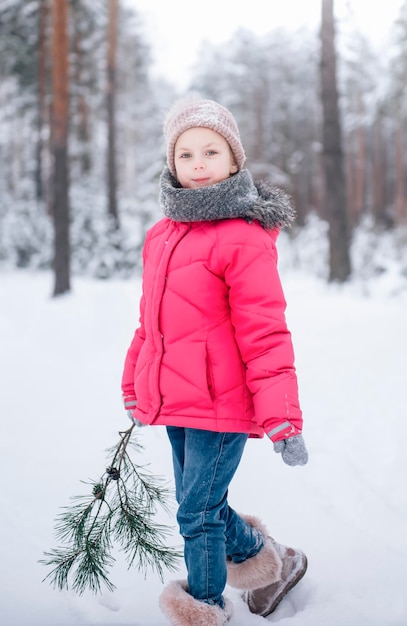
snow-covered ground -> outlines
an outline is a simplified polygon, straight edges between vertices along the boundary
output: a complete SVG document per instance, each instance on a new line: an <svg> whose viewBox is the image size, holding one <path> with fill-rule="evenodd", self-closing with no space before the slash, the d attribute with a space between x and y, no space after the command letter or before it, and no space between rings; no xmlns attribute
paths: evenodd
<svg viewBox="0 0 407 626"><path fill-rule="evenodd" d="M239 511L259 515L278 541L302 548L309 557L309 573L266 621L289 626L403 626L407 625L406 574L407 552L407 419L407 292L395 290L394 277L381 276L368 297L361 286L332 287L312 278L291 272L282 276L288 303L287 317L293 334L305 425L304 434L310 454L309 464L302 468L290 468L274 453L269 440L250 441L230 492L230 503ZM105 467L106 449L118 441L118 430L129 427L120 398L120 378L124 354L138 319L139 280L99 282L75 278L72 294L51 300L52 275L10 271L0 274L0 395L2 479L1 495L0 622L6 626L54 626L99 625L166 626L156 601L163 585L155 575L143 576L123 563L121 554L110 575L118 590L95 596L88 592L79 597L70 591L59 592L42 580L49 570L38 563L44 552L57 546L54 536L55 517L74 495L87 491L81 480L98 479ZM153 473L171 478L171 459L164 429L144 428L139 437L145 448L143 461L151 463ZM246 626L265 623L262 617L251 615L235 591L225 590L236 606L231 626ZM174 530L174 545L181 541ZM175 578L185 575L182 566Z"/></svg>

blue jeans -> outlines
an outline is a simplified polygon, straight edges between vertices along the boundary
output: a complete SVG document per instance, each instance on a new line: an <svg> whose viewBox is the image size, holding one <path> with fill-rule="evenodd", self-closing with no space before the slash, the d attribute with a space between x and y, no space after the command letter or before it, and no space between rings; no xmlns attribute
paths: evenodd
<svg viewBox="0 0 407 626"><path fill-rule="evenodd" d="M212 604L219 604L223 609L224 603L222 594L226 584L226 561L227 557L236 562L241 562L257 554L263 546L264 539L261 533L252 527L229 506L227 498L229 485L239 464L248 436L240 433L223 433L170 426L167 430L172 447L176 494L178 505L177 519L181 534L184 539L184 557L188 574L188 584L190 593L194 598Z"/></svg>

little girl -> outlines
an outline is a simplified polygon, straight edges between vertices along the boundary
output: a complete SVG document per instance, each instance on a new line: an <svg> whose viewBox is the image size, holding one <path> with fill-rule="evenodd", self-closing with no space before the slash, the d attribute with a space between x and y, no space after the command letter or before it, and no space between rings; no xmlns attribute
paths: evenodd
<svg viewBox="0 0 407 626"><path fill-rule="evenodd" d="M125 406L137 423L166 426L171 445L178 507L177 519L183 540L188 579L171 582L160 595L160 607L173 626L223 626L232 616L232 603L223 595L226 584L245 591L243 596L253 614L268 616L287 592L303 577L308 563L303 552L277 544L257 517L239 515L228 505L228 488L238 466L248 437L269 437L287 465L303 465L309 460L304 443L291 336L285 322L285 301L277 269L276 240L280 229L292 221L294 212L284 191L254 182L248 170L244 169L245 155L235 120L229 110L215 102L194 97L177 102L168 115L164 127L167 149L167 163L160 180L160 202L165 216L147 234L143 251L144 271L139 323L125 360L122 387Z"/></svg>

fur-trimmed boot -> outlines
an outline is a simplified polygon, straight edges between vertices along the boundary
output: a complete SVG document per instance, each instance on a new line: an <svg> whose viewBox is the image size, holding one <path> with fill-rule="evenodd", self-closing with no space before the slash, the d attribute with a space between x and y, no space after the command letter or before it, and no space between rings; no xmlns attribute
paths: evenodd
<svg viewBox="0 0 407 626"><path fill-rule="evenodd" d="M257 555L239 563L228 560L227 565L227 582L230 586L244 591L243 597L251 612L265 617L273 612L284 597L303 577L307 568L307 559L304 553L298 550L278 544L274 539L269 536L267 530L258 518L251 516L241 516L253 527L259 530L265 536L265 544Z"/></svg>
<svg viewBox="0 0 407 626"><path fill-rule="evenodd" d="M230 619L233 613L233 606L230 600L224 598L225 605L223 609L217 605L212 605L196 599L191 596L188 591L188 586L186 580L178 580L172 582L166 586L160 596L159 605L162 611L170 621L172 626L224 626Z"/></svg>

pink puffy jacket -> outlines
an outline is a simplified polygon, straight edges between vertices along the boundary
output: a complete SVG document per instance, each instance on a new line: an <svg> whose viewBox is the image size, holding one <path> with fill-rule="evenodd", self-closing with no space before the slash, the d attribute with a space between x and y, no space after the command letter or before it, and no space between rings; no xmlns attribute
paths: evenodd
<svg viewBox="0 0 407 626"><path fill-rule="evenodd" d="M135 408L133 416L145 424L172 425L224 432L243 432L259 437L267 433L273 441L301 433L302 427L291 337L285 322L285 302L277 269L277 254L275 243L279 230L267 231L256 222L248 223L243 219L234 219L189 223L177 222L164 217L148 232L144 247L143 293L140 304L140 323L127 353L122 380L122 390L126 408Z"/></svg>

